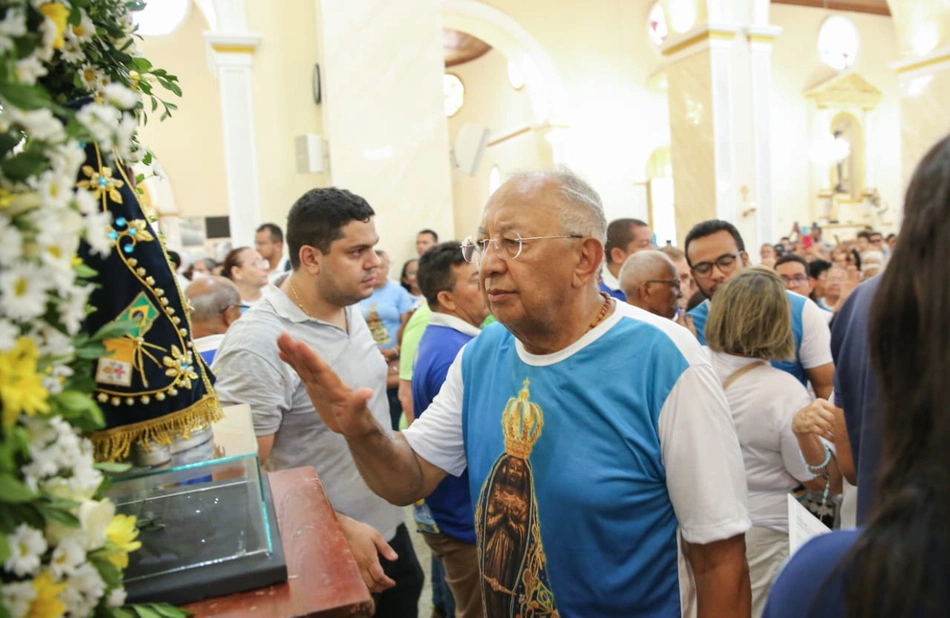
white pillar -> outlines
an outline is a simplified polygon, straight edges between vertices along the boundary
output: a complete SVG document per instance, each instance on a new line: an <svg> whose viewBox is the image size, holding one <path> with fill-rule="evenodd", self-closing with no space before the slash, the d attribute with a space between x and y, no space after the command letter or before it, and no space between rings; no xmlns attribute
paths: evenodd
<svg viewBox="0 0 950 618"><path fill-rule="evenodd" d="M750 81L752 110L753 185L755 200L757 204L757 242L753 246L757 246L759 242L771 242L777 237L774 232L774 215L772 199L771 172L771 122L770 115L771 67L773 42L783 29L775 26L759 25L747 27L746 33L749 44L751 77Z"/></svg>
<svg viewBox="0 0 950 618"><path fill-rule="evenodd" d="M228 207L232 246L252 245L255 231L262 221L258 173L251 70L253 54L260 41L259 35L249 33L231 34L216 33L205 33L205 40L208 45L212 69L219 82L225 161Z"/></svg>

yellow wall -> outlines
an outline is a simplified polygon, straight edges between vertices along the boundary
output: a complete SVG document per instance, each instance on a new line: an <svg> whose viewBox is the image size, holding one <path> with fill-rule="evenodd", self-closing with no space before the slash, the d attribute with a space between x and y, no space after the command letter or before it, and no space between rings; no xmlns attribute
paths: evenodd
<svg viewBox="0 0 950 618"><path fill-rule="evenodd" d="M454 146L460 126L470 123L488 127L490 132L489 142L531 126L533 119L527 88L516 90L510 86L507 73L508 59L496 50L491 50L481 58L449 68L447 72L457 75L465 86L465 103L457 113L448 119L450 146ZM539 151L538 141L543 139L536 131L530 131L488 147L485 151L475 175L471 176L457 169L452 169L452 180L456 235L460 239L476 232L484 206L489 196L489 170L494 165L498 165L503 175L526 169L548 168L552 165L550 152Z"/></svg>
<svg viewBox="0 0 950 618"><path fill-rule="evenodd" d="M831 13L817 8L772 4L771 22L784 28L774 45L772 79L772 163L773 201L776 211L775 234L786 235L795 221L802 223L811 221L811 206L819 188L812 177L810 159L810 123L809 104L802 92L834 75L834 71L822 63L817 50L817 35L821 23ZM858 27L861 45L854 70L884 93L882 99L871 115L871 127L865 127L865 139L871 142L871 154L865 165L873 174L872 185L879 189L882 199L891 206L884 219L893 222L902 200L900 140L899 91L897 75L887 64L899 58L898 46L893 22L889 17L849 12L844 14Z"/></svg>
<svg viewBox="0 0 950 618"><path fill-rule="evenodd" d="M320 109L312 99L311 73L318 56L315 5L309 0L282 0L273 3L247 2L249 28L262 35L261 44L254 54L252 74L262 220L285 226L287 212L295 200L308 189L328 184L327 174L297 174L293 137L306 133L324 134ZM180 77L183 93L178 112L171 119L159 125L156 115L140 133L143 142L155 151L166 171L175 193L176 202L181 216L221 216L228 215L219 84L208 66L202 33L208 26L197 7L193 7L187 22L170 36L146 38L141 45L144 53L153 63Z"/></svg>
<svg viewBox="0 0 950 618"><path fill-rule="evenodd" d="M173 190L176 206L182 216L226 216L228 212L226 193L223 135L220 117L220 101L218 85L206 66L202 32L209 27L195 6L187 20L174 34L163 37L148 37L140 43L143 54L156 66L178 76L184 96L179 100L168 92L168 100L179 105L179 109L165 122L158 122L161 110L150 115L148 124L140 129L139 135L143 144L153 150L161 162Z"/></svg>

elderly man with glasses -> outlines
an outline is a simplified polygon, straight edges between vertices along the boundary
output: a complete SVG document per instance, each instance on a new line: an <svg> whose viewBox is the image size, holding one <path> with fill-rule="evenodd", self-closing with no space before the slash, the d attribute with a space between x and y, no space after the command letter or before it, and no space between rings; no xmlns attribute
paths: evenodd
<svg viewBox="0 0 950 618"><path fill-rule="evenodd" d="M641 251L628 257L621 268L619 280L621 288L626 296L626 302L659 316L669 319L675 319L680 300L683 296L680 277L676 266L671 259L659 251Z"/></svg>
<svg viewBox="0 0 950 618"><path fill-rule="evenodd" d="M685 240L685 250L697 286L707 299L688 313L700 342L705 345L704 329L709 310L709 301L714 298L716 290L737 272L750 263L739 231L730 223L720 220L710 220L698 224L692 228ZM830 348L830 333L824 312L807 297L788 291L795 347L795 358L788 361L773 361L773 366L788 372L806 386L809 381L818 398L829 399L833 387L834 366Z"/></svg>
<svg viewBox="0 0 950 618"><path fill-rule="evenodd" d="M330 428L343 435L369 487L390 502L406 505L425 497L449 474L459 476L467 469L479 552L482 592L486 616L663 616L750 617L750 586L743 537L750 524L746 502L746 482L736 433L722 389L697 340L674 323L616 301L598 290L598 273L603 259L606 226L599 195L586 183L568 171L517 174L490 196L477 236L462 243L463 257L478 264L480 283L497 324L490 325L462 349L451 366L439 395L409 429L391 436L365 407L370 393L359 384L346 384L306 345L284 334L279 341L283 358L298 372L315 408Z"/></svg>

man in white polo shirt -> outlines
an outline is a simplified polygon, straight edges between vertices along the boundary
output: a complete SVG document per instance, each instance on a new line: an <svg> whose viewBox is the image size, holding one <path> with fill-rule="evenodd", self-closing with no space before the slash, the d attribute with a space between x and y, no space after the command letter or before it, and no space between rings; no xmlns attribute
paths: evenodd
<svg viewBox="0 0 950 618"><path fill-rule="evenodd" d="M344 190L332 188L310 190L293 205L288 216L287 235L293 271L266 289L264 298L230 328L214 360L217 396L223 405L247 403L251 408L261 459L268 470L314 466L368 587L376 596L376 617L415 617L424 579L400 510L374 494L362 479L343 437L331 431L315 412L305 386L294 371L280 360L276 339L285 331L320 353L343 379L365 386L365 402L372 416L390 427L386 383L387 367L361 314L357 303L371 294L379 258L374 251L378 238L373 221L374 211L364 199Z"/></svg>

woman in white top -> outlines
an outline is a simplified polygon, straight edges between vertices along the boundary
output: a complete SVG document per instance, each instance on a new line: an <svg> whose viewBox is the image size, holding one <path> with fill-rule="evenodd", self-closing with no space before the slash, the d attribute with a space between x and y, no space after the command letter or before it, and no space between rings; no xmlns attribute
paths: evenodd
<svg viewBox="0 0 950 618"><path fill-rule="evenodd" d="M236 284L241 296L241 309L242 313L263 298L262 290L268 283L269 263L260 254L257 250L249 247L241 247L231 250L226 256L222 265L222 276L232 280Z"/></svg>
<svg viewBox="0 0 950 618"><path fill-rule="evenodd" d="M832 405L823 400L812 401L806 389L791 375L770 365L769 360L785 360L794 357L794 344L789 307L783 282L773 271L761 267L747 268L733 277L718 290L712 302L705 332L713 366L722 382L737 430L747 475L749 509L753 527L746 535L746 550L752 586L752 618L761 616L773 580L788 554L787 493L802 483L809 489L822 491L828 483L837 484L840 477L830 444L834 419Z"/></svg>

